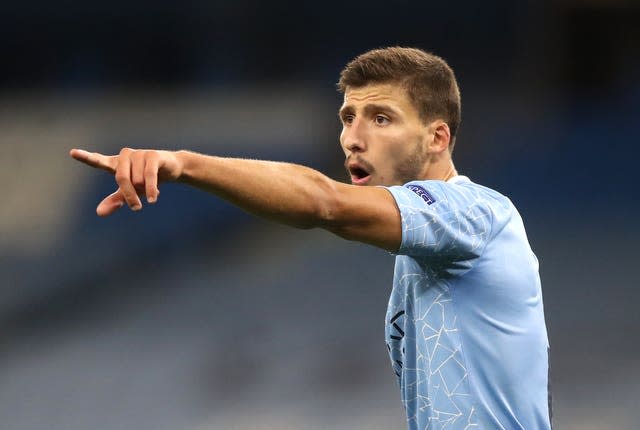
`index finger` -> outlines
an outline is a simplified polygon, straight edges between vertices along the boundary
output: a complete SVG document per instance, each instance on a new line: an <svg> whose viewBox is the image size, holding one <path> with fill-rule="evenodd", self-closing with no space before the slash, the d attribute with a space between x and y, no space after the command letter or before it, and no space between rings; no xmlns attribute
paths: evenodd
<svg viewBox="0 0 640 430"><path fill-rule="evenodd" d="M115 174L117 163L117 156L108 156L95 152L91 152L79 149L71 149L69 154L73 158L83 163L93 167L102 169Z"/></svg>

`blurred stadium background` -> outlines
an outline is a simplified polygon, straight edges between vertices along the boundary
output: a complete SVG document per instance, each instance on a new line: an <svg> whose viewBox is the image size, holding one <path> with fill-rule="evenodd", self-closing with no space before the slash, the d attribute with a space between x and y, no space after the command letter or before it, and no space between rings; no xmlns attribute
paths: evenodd
<svg viewBox="0 0 640 430"><path fill-rule="evenodd" d="M337 2L174 1L4 2L0 16L0 175L3 195L0 212L0 427L15 430L40 429L403 429L404 421L395 379L389 365L383 338L383 321L394 259L383 251L341 240L321 231L298 231L257 220L208 195L173 184L164 185L159 203L136 214L125 211L105 220L95 216L95 204L115 187L110 176L75 163L67 154L72 146L111 153L123 146L191 149L214 154L294 161L317 168L337 179L346 179L338 145L340 96L334 91L339 71L352 57L370 48L393 45L419 46L445 57L456 71L463 93L463 124L454 157L459 171L510 196L523 214L533 248L539 256L552 354L555 428L561 429L636 429L640 418L640 321L636 247L639 240L637 167L640 108L640 9L637 1L591 0L460 2Z"/></svg>

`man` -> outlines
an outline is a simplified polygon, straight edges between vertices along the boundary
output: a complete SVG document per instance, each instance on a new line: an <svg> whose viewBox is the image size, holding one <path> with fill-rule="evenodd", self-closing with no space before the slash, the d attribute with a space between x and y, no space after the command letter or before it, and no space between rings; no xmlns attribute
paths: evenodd
<svg viewBox="0 0 640 430"><path fill-rule="evenodd" d="M343 127L340 139L352 185L339 183L314 170L295 164L214 157L183 151L174 152L124 149L115 157L73 149L70 155L81 162L113 172L119 189L98 204L97 215L107 216L126 204L133 210L142 209L141 195L150 203L157 202L159 181L175 180L199 187L257 215L300 228L321 227L347 239L373 244L397 255L393 285L386 321L386 340L394 370L399 379L409 429L550 429L550 410L548 400L548 346L537 261L529 245L520 215L508 198L457 174L451 156L460 119L460 96L454 74L443 59L415 48L388 48L367 52L350 62L341 74L339 85L345 100L339 112Z"/></svg>

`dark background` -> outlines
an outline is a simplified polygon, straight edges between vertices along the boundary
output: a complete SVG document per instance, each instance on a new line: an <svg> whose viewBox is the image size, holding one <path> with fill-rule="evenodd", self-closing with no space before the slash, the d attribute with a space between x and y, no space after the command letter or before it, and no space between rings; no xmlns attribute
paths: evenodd
<svg viewBox="0 0 640 430"><path fill-rule="evenodd" d="M300 162L344 181L336 112L342 100L334 88L341 68L356 55L372 48L394 45L417 46L443 56L455 70L462 90L463 122L454 157L459 172L509 195L524 217L532 247L539 257L550 342L556 428L568 429L636 429L639 418L640 374L637 251L638 182L635 177L640 109L640 7L634 1L450 2L252 2L113 1L107 2L15 2L0 6L0 176L4 192L0 208L0 415L3 428L17 429L384 429L405 427L396 383L383 342L383 320L391 284L393 260L387 253L318 231L296 231L253 218L205 193L166 183L158 204L139 213L124 211L104 220L95 216L95 204L115 187L111 177L73 162L66 153L74 146L113 154L123 146L191 149L207 153Z"/></svg>

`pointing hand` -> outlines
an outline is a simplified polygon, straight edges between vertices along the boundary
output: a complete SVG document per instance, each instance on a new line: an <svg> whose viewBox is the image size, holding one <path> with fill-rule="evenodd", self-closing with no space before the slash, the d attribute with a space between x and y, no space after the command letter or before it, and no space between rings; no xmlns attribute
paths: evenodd
<svg viewBox="0 0 640 430"><path fill-rule="evenodd" d="M113 174L119 188L100 202L96 210L98 216L107 216L112 214L126 203L132 210L136 211L142 209L142 203L139 196L146 196L147 203L156 203L159 193L158 184L162 181L178 180L182 172L182 165L175 152L150 150L135 150L128 148L123 148L118 155L108 156L95 152L90 152L74 148L70 152L71 157L87 165L105 170Z"/></svg>

